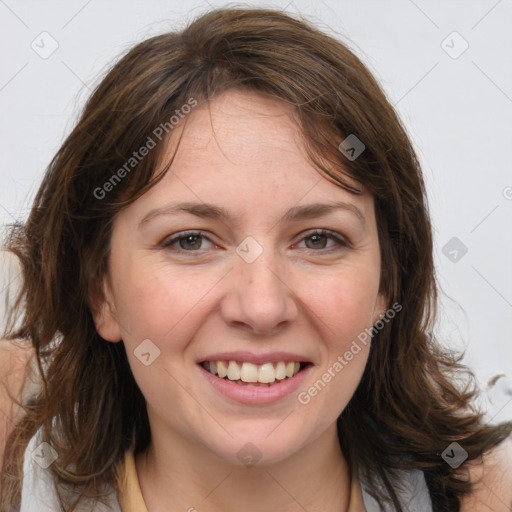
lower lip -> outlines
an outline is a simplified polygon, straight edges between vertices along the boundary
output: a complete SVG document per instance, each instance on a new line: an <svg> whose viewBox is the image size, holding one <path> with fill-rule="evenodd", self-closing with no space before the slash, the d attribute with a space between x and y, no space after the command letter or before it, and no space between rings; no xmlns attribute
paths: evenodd
<svg viewBox="0 0 512 512"><path fill-rule="evenodd" d="M308 374L313 365L308 366L294 376L271 386L263 386L241 385L219 378L203 368L199 363L198 365L202 373L214 388L216 390L231 399L240 403L251 405L269 404L276 402L297 390Z"/></svg>

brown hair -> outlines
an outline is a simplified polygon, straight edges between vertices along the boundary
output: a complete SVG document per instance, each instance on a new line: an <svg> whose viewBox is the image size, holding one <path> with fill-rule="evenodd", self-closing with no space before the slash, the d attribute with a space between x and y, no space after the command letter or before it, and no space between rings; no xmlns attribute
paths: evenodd
<svg viewBox="0 0 512 512"><path fill-rule="evenodd" d="M260 9L220 9L203 14L181 32L171 32L140 42L113 66L88 100L79 121L49 165L26 224L14 226L6 244L21 260L24 285L11 311L11 323L5 335L29 339L36 352L43 383L40 393L25 404L26 412L8 440L3 471L2 512L19 507L23 453L31 437L41 427L44 439L58 450L59 457L50 467L57 491L68 488L102 500L102 483L115 485L115 469L133 442L136 454L148 447L150 436L145 401L131 373L122 343L106 343L96 331L91 312L99 277L106 275L113 216L147 191L167 170L155 177L165 138L101 199L95 194L175 111L191 97L206 101L217 93L236 88L266 93L294 106L310 159L327 179L356 194L346 179L347 173L373 193L382 259L381 290L404 309L373 336L369 359L359 387L338 420L339 441L349 464L358 464L371 488L380 480L397 511L404 511L399 501L397 468L423 470L435 511L458 511L460 499L472 486L441 458L442 451L455 440L469 453L465 465L504 440L511 427L486 426L472 404L475 389L473 376L453 354L442 350L430 333L435 321L437 293L433 263L433 243L425 189L418 160L402 124L371 73L346 46L306 22L277 11ZM348 160L337 147L350 134L355 134L367 147L356 160ZM74 510L76 504L61 500L62 510ZM374 494L382 503L387 497Z"/></svg>

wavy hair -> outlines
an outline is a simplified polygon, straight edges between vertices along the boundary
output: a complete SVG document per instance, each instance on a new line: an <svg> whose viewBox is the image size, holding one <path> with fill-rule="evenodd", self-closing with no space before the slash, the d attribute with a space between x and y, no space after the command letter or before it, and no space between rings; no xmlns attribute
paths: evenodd
<svg viewBox="0 0 512 512"><path fill-rule="evenodd" d="M85 497L104 500L104 484L115 486L116 468L132 445L136 454L149 447L150 433L145 401L131 373L123 344L106 343L96 331L92 316L93 299L99 292L99 279L107 274L113 218L161 179L171 164L156 176L155 171L165 149L166 137L153 137L156 146L102 198L98 192L151 136L193 97L204 102L223 91L242 89L271 95L293 106L309 157L323 177L357 195L347 176L364 185L374 197L382 265L380 290L404 309L373 336L369 359L358 388L337 422L340 445L350 467L357 463L378 502L389 501L398 512L405 511L399 499L399 469L419 469L424 473L435 512L458 512L461 497L471 491L471 483L461 475L468 462L479 458L509 435L510 425L489 426L472 404L477 389L473 373L460 363L460 356L442 348L433 336L438 296L433 261L433 242L426 193L419 162L403 125L374 77L347 45L325 33L311 23L276 10L260 9L219 9L204 13L181 30L152 37L136 45L112 65L88 100L77 123L48 166L27 221L12 226L5 243L21 262L23 282L18 296L11 306L5 337L26 339L35 351L41 382L39 392L23 403L24 413L7 441L2 477L2 511L18 510L20 500L23 454L31 437L40 429L45 440L57 449L59 457L49 468L64 512L72 512ZM456 471L441 458L442 451L455 440L468 452L468 460ZM367 146L356 160L347 159L337 146L352 133ZM66 499L64 490L72 489L78 497L72 502ZM376 492L378 481L385 493Z"/></svg>

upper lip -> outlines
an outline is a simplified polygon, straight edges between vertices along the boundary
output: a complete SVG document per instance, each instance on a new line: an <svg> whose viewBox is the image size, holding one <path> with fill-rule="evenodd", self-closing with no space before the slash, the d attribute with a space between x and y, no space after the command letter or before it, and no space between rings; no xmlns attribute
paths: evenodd
<svg viewBox="0 0 512 512"><path fill-rule="evenodd" d="M259 365L269 362L276 362L283 361L288 362L292 361L297 362L308 362L312 361L309 357L289 352L271 352L263 354L258 354L246 351L237 351L233 352L221 352L212 354L204 357L198 360L198 364L207 361L235 361L248 362Z"/></svg>

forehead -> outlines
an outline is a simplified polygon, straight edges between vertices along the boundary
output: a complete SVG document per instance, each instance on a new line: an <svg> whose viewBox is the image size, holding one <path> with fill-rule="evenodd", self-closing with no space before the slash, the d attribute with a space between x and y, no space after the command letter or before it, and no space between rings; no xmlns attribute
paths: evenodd
<svg viewBox="0 0 512 512"><path fill-rule="evenodd" d="M233 90L214 97L209 102L201 103L182 119L170 134L164 156L160 164L160 170L172 161L170 169L161 181L140 198L139 203L153 204L153 209L178 200L219 204L226 210L237 213L261 215L273 209L280 210L302 203L346 201L357 205L364 212L372 214L372 199L359 184L352 182L364 191L361 196L354 195L329 180L319 173L305 151L303 138L293 107L280 100L258 93Z"/></svg>
<svg viewBox="0 0 512 512"><path fill-rule="evenodd" d="M170 134L165 155L161 163L161 169L172 159L172 169L176 174L189 170L189 175L201 173L201 169L208 168L208 182L220 177L218 170L234 178L242 176L247 180L257 180L258 177L273 178L276 183L284 179L290 187L293 181L318 181L322 176L314 166L306 152L303 138L294 107L281 100L268 95L249 91L229 90L196 107ZM353 180L349 180L353 185L362 190L361 185Z"/></svg>
<svg viewBox="0 0 512 512"><path fill-rule="evenodd" d="M235 165L241 170L257 165L261 172L265 172L266 165L270 165L277 154L281 155L280 161L287 158L293 161L304 159L301 135L293 107L280 100L262 94L245 91L232 90L215 97L196 108L191 114L186 117L183 124L179 126L180 132L172 134L168 145L169 152L173 152L177 146L176 165L186 165L195 161L208 161L210 165L218 164L223 167Z"/></svg>

